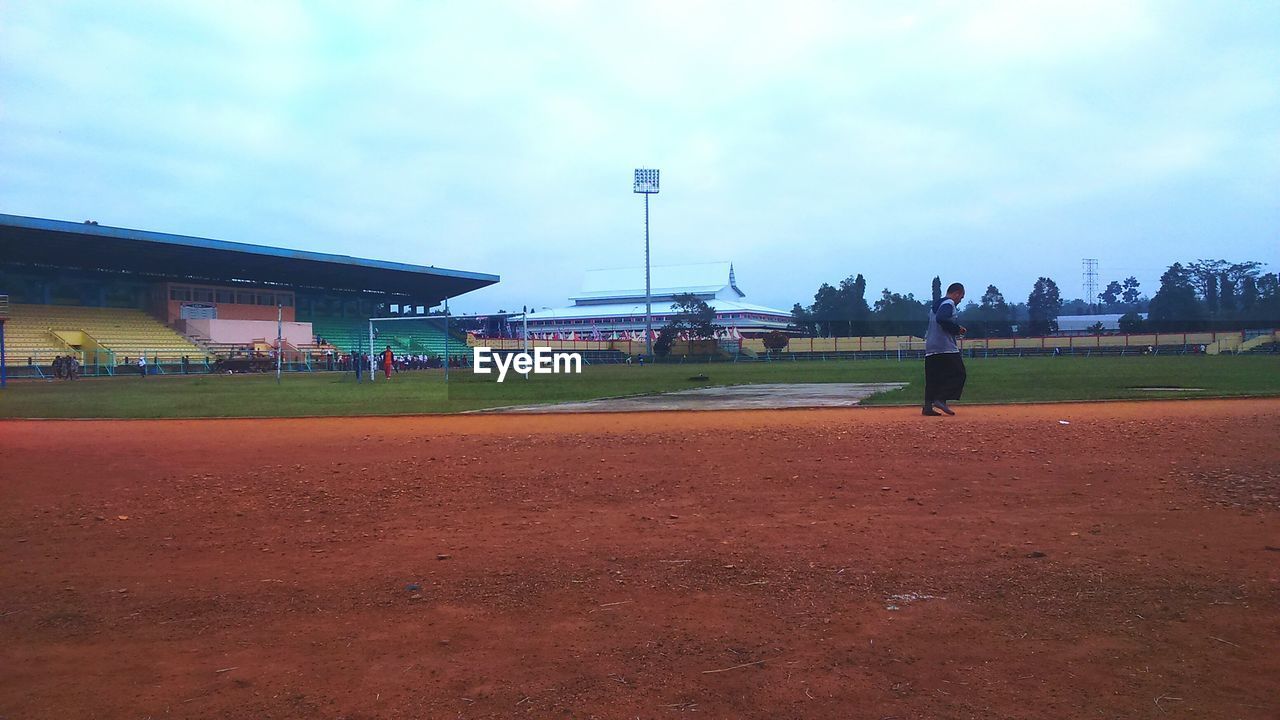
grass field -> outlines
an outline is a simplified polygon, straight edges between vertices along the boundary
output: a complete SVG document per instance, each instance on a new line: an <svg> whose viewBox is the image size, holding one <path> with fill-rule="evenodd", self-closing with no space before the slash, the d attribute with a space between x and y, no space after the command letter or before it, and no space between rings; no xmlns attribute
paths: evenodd
<svg viewBox="0 0 1280 720"><path fill-rule="evenodd" d="M661 392L710 384L861 382L909 382L908 388L871 398L866 404L907 405L918 402L922 377L921 361L867 361L635 366L587 366L581 375L510 376L500 384L466 370L455 370L447 387L441 371L421 371L394 376L391 382L356 383L351 373L287 374L278 386L272 376L125 377L81 380L76 382L14 381L0 396L0 417L81 418L277 417L454 412L502 406L562 402ZM1163 357L970 359L965 401L985 403L1280 394L1280 358L1272 356ZM1140 390L1144 387L1201 388L1192 392ZM709 382L689 380L700 372L708 375Z"/></svg>

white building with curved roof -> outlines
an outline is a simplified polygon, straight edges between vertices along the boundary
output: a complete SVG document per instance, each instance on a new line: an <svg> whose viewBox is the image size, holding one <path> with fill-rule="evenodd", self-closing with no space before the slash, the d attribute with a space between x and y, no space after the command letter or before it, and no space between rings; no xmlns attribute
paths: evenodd
<svg viewBox="0 0 1280 720"><path fill-rule="evenodd" d="M581 291L569 299L574 303L568 307L530 312L527 317L530 336L587 339L642 338L645 325L645 276L643 267L591 270L586 273ZM653 266L651 272L652 324L656 333L675 313L675 297L682 294L693 294L716 310L716 323L727 337L757 337L773 330L786 330L791 321L791 312L745 302L746 295L737 285L733 265L729 262L706 263L664 266Z"/></svg>

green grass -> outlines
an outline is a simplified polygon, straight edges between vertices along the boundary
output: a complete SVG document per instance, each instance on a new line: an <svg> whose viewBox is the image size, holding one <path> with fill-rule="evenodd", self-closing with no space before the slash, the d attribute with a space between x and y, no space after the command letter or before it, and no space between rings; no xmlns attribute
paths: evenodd
<svg viewBox="0 0 1280 720"><path fill-rule="evenodd" d="M586 366L582 375L509 376L504 384L466 370L454 370L447 388L440 371L423 371L396 376L391 382L355 383L352 374L291 374L278 385L272 376L125 377L81 380L74 382L14 381L0 395L0 417L156 418L390 414L452 412L492 407L572 401L604 397L652 393L712 384L856 382L909 382L908 388L872 397L867 405L915 404L921 395L922 362L852 361L635 366ZM985 403L1213 396L1280 395L1280 356L1167 356L1088 358L1063 357L968 359L969 380L963 401ZM1136 387L1169 386L1204 388L1202 392L1146 392ZM687 380L702 371L710 377L709 384Z"/></svg>

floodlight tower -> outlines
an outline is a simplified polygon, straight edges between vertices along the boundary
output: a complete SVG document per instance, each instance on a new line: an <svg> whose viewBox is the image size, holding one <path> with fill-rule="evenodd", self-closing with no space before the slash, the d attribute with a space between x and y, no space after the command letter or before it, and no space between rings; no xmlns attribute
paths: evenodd
<svg viewBox="0 0 1280 720"><path fill-rule="evenodd" d="M645 262L646 284L646 321L645 326L646 356L651 360L653 355L652 348L651 282L650 269L649 214L649 196L659 192L659 169L635 169L633 192L643 194L645 199Z"/></svg>

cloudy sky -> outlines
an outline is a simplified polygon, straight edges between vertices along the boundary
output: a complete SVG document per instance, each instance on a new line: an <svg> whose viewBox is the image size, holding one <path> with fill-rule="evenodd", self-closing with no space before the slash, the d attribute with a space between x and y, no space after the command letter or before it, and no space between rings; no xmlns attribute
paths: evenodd
<svg viewBox="0 0 1280 720"><path fill-rule="evenodd" d="M229 2L0 0L0 212L70 220L497 273L503 282L454 303L463 312L563 304L588 269L643 263L643 201L630 192L633 167L660 167L663 191L652 201L654 264L732 260L749 300L782 308L810 300L818 284L862 272L871 286L926 295L933 274L1024 300L1038 274L1056 278L1067 297L1080 296L1082 257L1098 258L1103 281L1135 274L1149 293L1167 263L1204 257L1280 261L1280 2L1142 2L642 2Z"/></svg>

